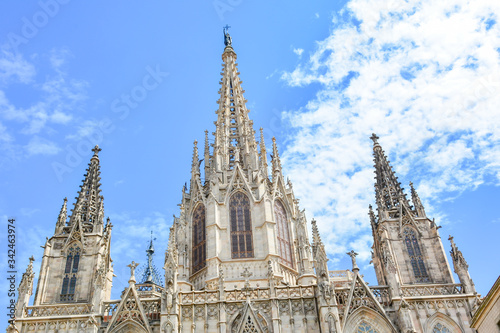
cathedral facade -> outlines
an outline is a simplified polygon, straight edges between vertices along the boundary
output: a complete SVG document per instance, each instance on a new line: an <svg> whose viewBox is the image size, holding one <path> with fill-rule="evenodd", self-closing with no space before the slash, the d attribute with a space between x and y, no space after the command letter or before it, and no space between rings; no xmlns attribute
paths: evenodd
<svg viewBox="0 0 500 333"><path fill-rule="evenodd" d="M304 210L300 209L290 181L285 181L277 145L274 139L268 152L261 128L259 138L249 117L230 36L224 31L225 46L222 56L223 66L213 144L209 145L209 135L206 130L203 151L194 143L190 184L183 189L179 215L173 220L164 261L165 279L159 277L151 262L152 242L148 251L148 264L143 275L136 274L137 263L131 262L129 284L117 300L110 299L114 269L110 256L112 224L105 216L100 186L100 147L95 147L72 213L68 218L66 198L57 219L54 234L46 241L33 304L29 305L34 282L33 257L20 283L15 319L10 322L7 332L97 332L101 333L156 332L236 332L275 333L288 332L385 333L394 332L472 333L469 323L479 300L465 260L451 238L453 266L461 282L455 283L436 224L428 217L415 189L411 185L411 200L407 198L376 137L372 135L376 177L375 190L376 214L370 206L369 213L373 234L373 262L378 282L378 286L367 286L356 263L356 253L351 250L352 268L340 271L328 271L328 258L315 221L308 222Z"/></svg>

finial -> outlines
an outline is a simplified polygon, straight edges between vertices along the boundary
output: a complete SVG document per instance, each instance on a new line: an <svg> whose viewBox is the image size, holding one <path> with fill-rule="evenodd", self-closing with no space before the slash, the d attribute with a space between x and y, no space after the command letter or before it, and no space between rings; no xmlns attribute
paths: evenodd
<svg viewBox="0 0 500 333"><path fill-rule="evenodd" d="M450 241L452 249L455 249L456 247L455 243L454 242L454 237L450 235L449 236L448 240Z"/></svg>
<svg viewBox="0 0 500 333"><path fill-rule="evenodd" d="M100 146L96 145L92 150L94 153L93 157L92 158L92 159L97 158L95 159L99 160L98 155L98 154L102 149L98 147Z"/></svg>
<svg viewBox="0 0 500 333"><path fill-rule="evenodd" d="M359 271L359 267L357 265L356 260L356 256L359 254L354 251L354 250L350 250L352 251L345 253L351 257L353 269L352 267L352 272Z"/></svg>
<svg viewBox="0 0 500 333"><path fill-rule="evenodd" d="M376 141L380 138L374 133L371 134L373 135L369 138L373 141L374 144L378 144L378 141Z"/></svg>
<svg viewBox="0 0 500 333"><path fill-rule="evenodd" d="M30 264L31 265L35 260L35 259L33 255L29 258Z"/></svg>
<svg viewBox="0 0 500 333"><path fill-rule="evenodd" d="M227 25L223 27L224 39L224 43L226 47L231 47L232 45L232 40L230 35L229 34L229 29L230 27L231 26Z"/></svg>

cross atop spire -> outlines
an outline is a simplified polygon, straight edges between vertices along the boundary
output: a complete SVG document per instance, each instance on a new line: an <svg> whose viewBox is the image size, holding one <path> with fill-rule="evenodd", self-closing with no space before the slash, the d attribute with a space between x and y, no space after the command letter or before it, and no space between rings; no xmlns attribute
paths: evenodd
<svg viewBox="0 0 500 333"><path fill-rule="evenodd" d="M93 157L92 158L92 159L96 158L98 161L98 153L103 150L101 148L100 149L98 145L96 145L92 150L94 153Z"/></svg>

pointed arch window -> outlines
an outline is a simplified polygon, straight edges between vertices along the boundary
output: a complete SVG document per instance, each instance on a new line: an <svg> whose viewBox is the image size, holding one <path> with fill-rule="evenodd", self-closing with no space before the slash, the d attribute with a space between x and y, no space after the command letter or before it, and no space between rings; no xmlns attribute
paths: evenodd
<svg viewBox="0 0 500 333"><path fill-rule="evenodd" d="M205 208L203 204L199 204L195 209L193 213L192 223L193 227L193 237L192 262L193 274L205 267L206 263L206 229L205 212Z"/></svg>
<svg viewBox="0 0 500 333"><path fill-rule="evenodd" d="M440 323L439 323L434 326L432 333L451 333L451 331L445 326Z"/></svg>
<svg viewBox="0 0 500 333"><path fill-rule="evenodd" d="M74 297L75 293L77 278L77 273L79 268L80 254L80 248L76 246L69 247L69 249L67 254L63 279L60 297L60 301L73 301L76 299Z"/></svg>
<svg viewBox="0 0 500 333"><path fill-rule="evenodd" d="M410 228L406 228L403 233L406 246L410 260L413 271L417 282L429 282L430 280L427 272L425 266L423 257L418 240L415 230Z"/></svg>
<svg viewBox="0 0 500 333"><path fill-rule="evenodd" d="M230 212L231 234L231 248L232 258L252 258L254 255L253 251L252 230L250 207L250 203L248 198L243 192L238 192L233 194L230 200Z"/></svg>
<svg viewBox="0 0 500 333"><path fill-rule="evenodd" d="M275 219L277 227L277 235L278 253L280 257L281 262L286 265L293 268L293 255L291 243L290 239L289 222L287 216L286 211L281 201L277 200L274 206Z"/></svg>

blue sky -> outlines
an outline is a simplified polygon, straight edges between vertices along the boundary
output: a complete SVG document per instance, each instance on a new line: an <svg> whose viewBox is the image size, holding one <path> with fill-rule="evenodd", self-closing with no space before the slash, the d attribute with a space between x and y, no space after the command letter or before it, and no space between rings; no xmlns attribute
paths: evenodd
<svg viewBox="0 0 500 333"><path fill-rule="evenodd" d="M390 1L260 1L237 0L180 1L139 3L50 1L1 2L0 48L0 216L4 224L13 216L18 226L18 269L21 274L33 253L38 274L44 240L51 236L64 196L72 205L95 143L103 147L100 155L105 211L114 225L111 245L116 274L113 295L116 299L128 282L127 264L132 260L143 263L151 229L156 234L157 266L161 266L173 214L177 214L182 187L189 177L193 140L202 141L205 128L213 132L223 50L222 27L229 23L251 117L257 127L263 127L268 146L273 135L277 138L284 167L309 218L316 217L330 257L330 269L351 268L345 252L353 248L359 252L364 276L372 285L377 283L368 259L371 242L367 206L374 203L370 133L376 132L405 189L412 180L429 214L439 224L445 250L449 252L448 234L452 234L467 260L479 293L486 294L500 272L500 262L492 258L499 251L500 215L498 211L500 168L499 128L500 122L500 36L498 22L500 5L493 1L448 0L437 3L427 0ZM5 271L6 258L3 250L0 268ZM6 238L0 238L0 247L6 249Z"/></svg>

